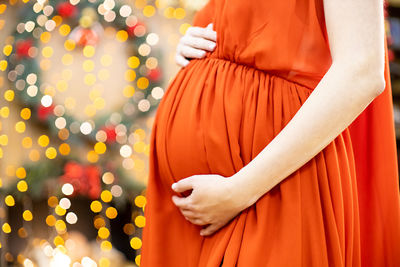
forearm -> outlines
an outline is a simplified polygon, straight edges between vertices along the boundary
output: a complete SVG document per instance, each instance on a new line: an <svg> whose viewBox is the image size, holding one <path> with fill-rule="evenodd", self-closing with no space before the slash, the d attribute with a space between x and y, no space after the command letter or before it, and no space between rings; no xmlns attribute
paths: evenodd
<svg viewBox="0 0 400 267"><path fill-rule="evenodd" d="M333 64L329 70L292 119L282 130L255 158L232 177L234 185L238 187L246 197L246 207L251 205L272 188L306 163L330 143L344 130L348 127L351 123L384 88L384 79L375 72L369 72L368 68L360 69L340 64Z"/></svg>

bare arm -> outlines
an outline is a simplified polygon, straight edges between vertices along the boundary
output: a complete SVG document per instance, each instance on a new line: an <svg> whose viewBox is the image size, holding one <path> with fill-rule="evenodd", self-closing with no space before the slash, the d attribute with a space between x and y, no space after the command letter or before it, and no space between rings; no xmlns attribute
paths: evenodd
<svg viewBox="0 0 400 267"><path fill-rule="evenodd" d="M248 190L248 194L252 196L249 201L248 206L252 204L260 197L285 178L307 162L337 137L367 106L372 100L382 92L385 87L384 72L384 45L383 4L381 0L324 0L324 7L329 41L333 62L329 70L292 119L284 128L251 162L234 175L235 183Z"/></svg>

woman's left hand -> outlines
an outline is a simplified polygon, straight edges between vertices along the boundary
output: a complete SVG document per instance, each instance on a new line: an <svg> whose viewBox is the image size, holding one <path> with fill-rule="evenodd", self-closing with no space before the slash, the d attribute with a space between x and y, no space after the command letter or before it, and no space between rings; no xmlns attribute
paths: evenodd
<svg viewBox="0 0 400 267"><path fill-rule="evenodd" d="M180 193L188 190L192 190L191 194L186 197L179 197L175 195L172 198L173 203L178 207L185 218L192 223L198 225L209 225L200 231L200 235L211 235L226 224L239 213L244 209L248 207L246 204L248 201L241 190L234 184L232 179L214 174L206 174L204 175L194 175L183 179L173 184L172 189L176 192Z"/></svg>

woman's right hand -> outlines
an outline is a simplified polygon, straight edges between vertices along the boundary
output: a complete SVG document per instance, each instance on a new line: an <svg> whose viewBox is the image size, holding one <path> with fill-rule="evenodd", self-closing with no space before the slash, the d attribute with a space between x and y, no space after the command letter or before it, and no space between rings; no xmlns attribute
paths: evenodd
<svg viewBox="0 0 400 267"><path fill-rule="evenodd" d="M194 27L196 26L189 27L184 36L182 36L177 47L175 59L177 64L182 67L184 67L188 64L190 59L195 58L200 58L204 57L207 51L214 51L216 44L216 32L212 29L213 25L211 22L207 27Z"/></svg>

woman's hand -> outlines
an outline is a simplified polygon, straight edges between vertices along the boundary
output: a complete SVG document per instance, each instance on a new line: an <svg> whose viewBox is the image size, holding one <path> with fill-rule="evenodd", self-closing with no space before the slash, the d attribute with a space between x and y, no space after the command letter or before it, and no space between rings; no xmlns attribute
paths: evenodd
<svg viewBox="0 0 400 267"><path fill-rule="evenodd" d="M200 58L204 57L207 51L214 51L216 44L216 32L212 30L213 26L211 22L206 28L198 27L189 27L184 36L182 36L177 47L176 51L176 55L175 59L177 64L182 67L184 67L189 63L188 59L193 58Z"/></svg>
<svg viewBox="0 0 400 267"><path fill-rule="evenodd" d="M248 200L245 196L244 191L235 186L232 179L224 177L220 175L212 174L205 175L194 175L181 180L172 185L172 189L176 192L180 193L188 190L192 190L191 194L186 197L179 197L175 195L172 198L173 203L178 207L185 218L192 223L198 225L209 225L200 231L200 235L211 235L226 224L239 213L247 207Z"/></svg>

